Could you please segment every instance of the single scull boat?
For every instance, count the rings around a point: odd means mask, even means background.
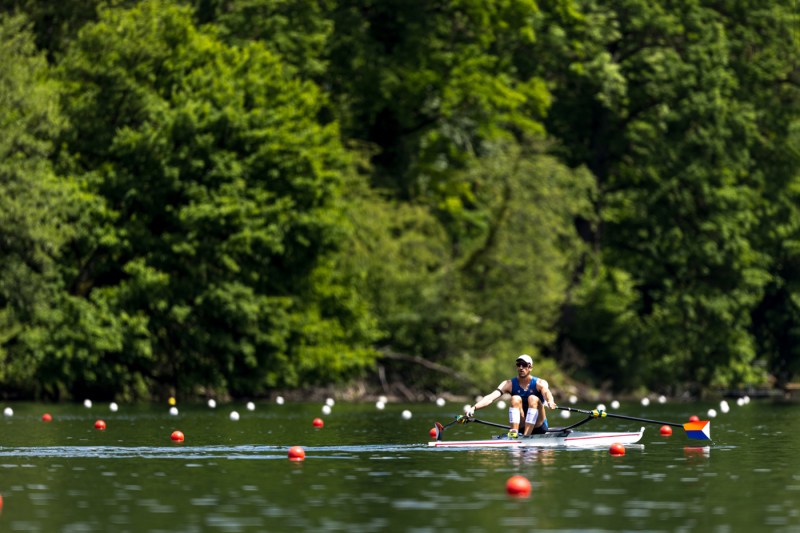
[[[442,437],[446,429],[455,424],[463,424],[475,422],[509,430],[508,426],[461,415],[456,415],[454,420],[446,425],[436,422],[434,428],[436,440],[428,444],[433,447],[588,447],[605,446],[616,443],[625,444],[637,443],[643,436],[644,426],[637,432],[587,432],[575,431],[575,428],[597,418],[609,417],[678,427],[682,427],[690,439],[710,440],[710,421],[695,421],[682,424],[609,413],[602,410],[588,410],[557,406],[556,409],[581,413],[588,416],[584,419],[565,427],[548,429],[547,433],[512,439],[502,436],[487,440],[451,441],[443,441]]]
[[[504,436],[485,440],[446,441],[437,440],[427,443],[432,447],[464,447],[469,448],[482,447],[489,448],[522,447],[605,447],[614,443],[627,444],[637,443],[642,437],[645,428],[643,427],[637,432],[585,432],[568,430],[528,436],[521,436],[516,439],[511,439]]]

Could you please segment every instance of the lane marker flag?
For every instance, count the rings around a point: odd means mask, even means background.
[[[699,421],[695,422],[689,422],[682,425],[686,433],[689,438],[704,440],[711,440],[710,433],[710,421]]]

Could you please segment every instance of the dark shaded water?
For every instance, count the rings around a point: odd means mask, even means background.
[[[253,412],[240,405],[180,407],[179,416],[169,415],[167,406],[124,406],[114,414],[105,406],[11,404],[15,415],[0,419],[0,490],[3,500],[0,527],[1,532],[231,532],[316,530],[358,532],[389,531],[429,532],[549,531],[800,531],[800,405],[755,400],[712,419],[712,444],[704,449],[677,430],[671,437],[661,437],[658,425],[648,424],[641,446],[629,447],[625,457],[611,457],[606,449],[453,450],[428,448],[428,430],[436,420],[447,422],[462,409],[460,405],[389,405],[383,411],[370,404],[336,404],[329,416],[321,413],[321,404],[258,404]],[[677,404],[655,405],[624,404],[614,412],[640,417],[683,422],[692,413],[704,417],[711,404]],[[522,499],[505,495],[505,481],[514,474],[522,474],[532,482],[532,496]],[[487,438],[492,428],[473,424],[448,428],[446,439]],[[636,429],[643,424],[609,419],[591,421],[581,429],[603,431]],[[289,462],[286,451],[293,444],[305,447],[305,462]],[[505,423],[505,412],[491,408],[480,413],[487,420]],[[169,435],[178,428],[187,436],[183,443],[173,443]],[[108,423],[105,432],[93,428],[98,417]],[[311,426],[315,416],[326,420],[322,430]],[[410,421],[400,417],[404,408],[414,412]],[[234,422],[227,416],[235,408],[242,417]],[[40,420],[44,411],[54,415],[51,423]]]

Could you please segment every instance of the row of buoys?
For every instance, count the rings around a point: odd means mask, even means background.
[[[181,431],[175,430],[171,435],[171,440],[181,442],[185,439],[184,435]],[[94,427],[96,429],[102,431],[106,430],[107,426],[106,422],[101,419],[95,420]],[[52,417],[48,412],[42,415],[42,421],[48,422],[52,421]]]

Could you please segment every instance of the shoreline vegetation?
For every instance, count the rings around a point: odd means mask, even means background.
[[[688,400],[735,390],[791,391],[800,378],[800,88],[798,0],[685,2],[575,0],[486,2],[455,0],[84,0],[77,2],[0,0],[0,395],[49,401],[94,397],[136,401],[209,392],[230,398],[266,397],[278,390],[305,396],[329,389],[352,397],[387,394],[407,400],[432,398],[436,390],[469,396],[486,393],[510,374],[510,359],[524,352],[559,393],[594,399],[654,394]]]

